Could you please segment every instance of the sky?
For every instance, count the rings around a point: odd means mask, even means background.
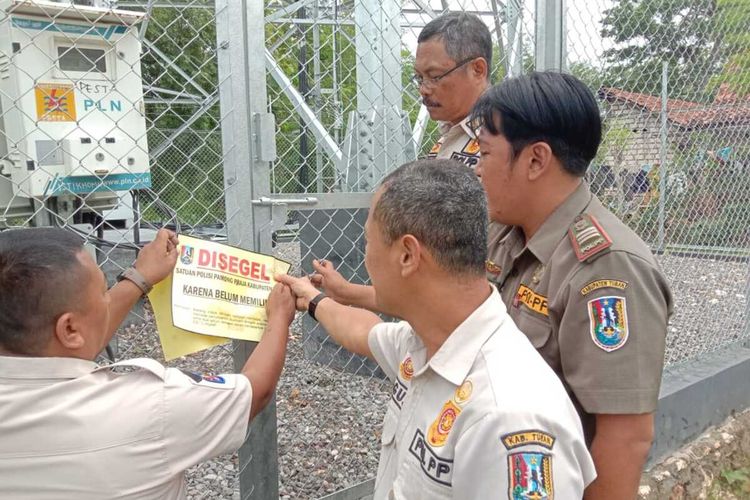
[[[612,46],[611,42],[601,37],[601,21],[604,11],[615,3],[615,0],[566,0],[567,7],[566,26],[568,49],[568,62],[586,61],[596,67],[601,67],[601,55],[604,50]],[[447,4],[451,10],[483,11],[488,13],[482,17],[493,32],[495,27],[492,15],[491,4],[489,0],[448,0]],[[403,15],[407,23],[414,25],[413,29],[404,31],[403,42],[413,53],[416,48],[416,37],[419,31],[429,17],[423,14],[407,14]],[[534,34],[535,0],[517,0],[523,4],[523,31],[525,40],[533,40]],[[440,12],[442,8],[442,0],[425,0],[436,12]],[[415,9],[413,1],[404,1],[404,9]],[[499,9],[503,9],[503,2],[498,1]]]

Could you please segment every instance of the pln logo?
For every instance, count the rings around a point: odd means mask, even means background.
[[[35,95],[37,111],[37,119],[40,121],[56,121],[61,122],[76,121],[76,114],[75,93],[73,85],[69,84],[38,84],[35,88]]]
[[[193,261],[194,257],[194,248],[190,246],[183,246],[181,251],[180,258],[182,264],[187,265],[191,265]]]

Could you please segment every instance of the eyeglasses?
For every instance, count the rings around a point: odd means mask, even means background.
[[[436,87],[440,81],[455,71],[478,58],[476,57],[471,57],[460,62],[456,66],[440,75],[432,78],[424,78],[421,76],[416,74],[411,78],[416,87],[419,88],[423,86],[428,89],[431,89]]]

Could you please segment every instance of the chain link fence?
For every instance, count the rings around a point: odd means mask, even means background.
[[[667,365],[681,362],[747,339],[750,238],[750,78],[748,60],[750,45],[746,31],[750,17],[750,4],[729,1],[637,2],[592,1],[567,3],[567,48],[569,70],[586,82],[599,97],[606,127],[602,147],[590,169],[589,180],[597,195],[659,253],[660,262],[669,277],[675,296],[675,312],[668,335]]]
[[[436,124],[429,121],[411,79],[418,33],[431,18],[448,9],[475,12],[489,25],[495,46],[492,69],[493,81],[531,71],[540,63],[553,36],[549,3],[525,1],[284,0],[264,2],[262,33],[252,32],[260,21],[247,19],[246,2],[195,0],[136,1],[96,2],[94,8],[63,2],[0,1],[0,224],[7,226],[63,225],[89,238],[109,279],[133,261],[137,246],[161,226],[273,252],[294,264],[293,273],[310,273],[312,258],[329,258],[353,281],[366,282],[362,233],[370,193],[384,175],[402,162],[425,155],[439,135]],[[748,291],[750,287],[750,43],[746,37],[750,7],[738,1],[575,0],[564,3],[561,30],[567,70],[584,80],[599,98],[606,128],[601,150],[587,177],[598,196],[653,247],[673,286],[677,308],[669,330],[667,364],[676,364],[748,339]],[[375,365],[346,354],[309,320],[300,317],[294,324],[287,363],[277,394],[276,411],[261,427],[278,433],[278,455],[257,450],[201,464],[188,473],[190,498],[262,498],[265,491],[250,472],[277,462],[281,498],[318,498],[375,476],[381,420],[389,390]],[[141,356],[163,359],[148,305],[136,309],[109,350],[120,359]],[[170,363],[175,366],[214,372],[228,371],[245,353],[244,346],[228,344]],[[260,111],[274,114],[275,156],[254,145],[268,124],[252,121]],[[262,36],[266,51],[230,57],[254,36]],[[286,201],[280,205],[259,203],[265,193]],[[236,125],[246,119],[250,130],[243,141]],[[261,87],[237,87],[260,74]],[[243,103],[267,95],[253,110]],[[256,228],[255,216],[268,222]],[[244,181],[249,190],[236,191]]]

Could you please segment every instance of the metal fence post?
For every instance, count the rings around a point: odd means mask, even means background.
[[[265,48],[263,1],[259,0],[216,0],[216,13],[219,81],[221,113],[224,179],[228,238],[231,245],[266,253],[271,253],[271,241],[268,229],[272,224],[272,207],[253,206],[251,200],[270,195],[270,164],[269,145],[261,141],[269,135],[260,130],[262,126],[273,127],[273,122],[264,119],[267,115],[266,70],[263,55]],[[248,438],[239,451],[240,490],[242,498],[278,499],[278,458],[275,402],[271,402],[266,409],[254,418]],[[235,370],[242,368],[256,343],[234,341],[234,358]]]
[[[660,139],[659,156],[660,160],[659,171],[659,200],[658,223],[658,249],[660,253],[664,250],[665,240],[665,223],[666,211],[665,213],[666,199],[667,152],[668,130],[668,62],[663,61],[662,78],[661,110],[660,117]]]
[[[566,0],[536,0],[535,52],[535,67],[536,71],[553,70],[562,71],[566,70],[566,49],[567,45],[566,36]]]

